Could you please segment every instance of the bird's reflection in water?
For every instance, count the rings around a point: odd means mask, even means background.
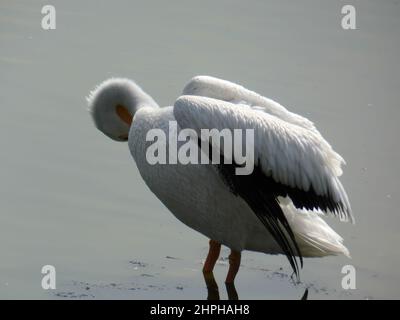
[[[207,300],[220,300],[219,291],[218,286],[215,280],[213,272],[203,272],[204,279],[207,287]],[[227,283],[225,284],[226,288],[229,301],[230,300],[239,300],[237,292],[234,283]]]
[[[299,300],[308,300],[308,289],[307,287],[301,299]]]
[[[214,276],[213,272],[203,272],[203,274],[207,289],[207,300],[220,300],[219,289],[215,279]],[[228,299],[231,300],[239,300],[238,294],[235,287],[234,283],[225,283],[225,286],[227,291]],[[306,289],[300,300],[308,300],[308,288],[306,288]]]

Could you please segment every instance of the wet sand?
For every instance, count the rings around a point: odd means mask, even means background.
[[[75,1],[52,1],[57,11],[57,30],[47,31],[41,29],[41,9],[45,2],[21,1],[0,4],[0,143],[1,147],[0,186],[0,298],[79,299],[107,298],[140,299],[205,299],[208,293],[200,270],[207,251],[207,239],[178,222],[146,187],[140,177],[126,145],[109,140],[95,129],[87,112],[85,97],[96,84],[112,75],[133,78],[161,105],[171,105],[191,77],[198,74],[208,74],[238,82],[287,106],[290,110],[309,117],[347,162],[342,180],[350,197],[357,223],[353,226],[327,217],[328,223],[344,238],[353,258],[337,257],[305,260],[301,284],[295,286],[290,279],[291,270],[285,258],[245,252],[236,285],[240,299],[299,299],[308,287],[310,299],[365,299],[400,298],[400,236],[398,231],[400,220],[396,202],[399,196],[399,185],[400,51],[400,1],[355,1],[357,12],[357,30],[344,31],[340,26],[342,1],[250,1],[205,1],[187,4],[177,1],[151,1],[143,2]],[[57,272],[57,289],[46,291],[41,288],[41,267],[48,264],[55,265]],[[341,286],[341,268],[348,263],[354,265],[357,272],[357,289],[345,291]],[[214,272],[222,298],[227,298],[223,281],[227,269],[226,261],[221,261]]]

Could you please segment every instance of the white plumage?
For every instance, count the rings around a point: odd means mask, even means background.
[[[337,216],[342,220],[353,220],[348,198],[339,178],[342,173],[343,158],[337,154],[309,120],[288,110],[276,102],[228,81],[206,76],[199,76],[192,79],[184,88],[183,95],[177,99],[173,107],[159,108],[157,104],[131,80],[111,79],[97,87],[88,98],[89,107],[97,127],[108,136],[116,140],[126,140],[129,131],[129,148],[143,178],[151,190],[170,210],[181,221],[219,244],[226,245],[236,252],[251,250],[273,254],[286,253],[294,269],[291,256],[317,257],[340,254],[350,255],[342,243],[343,239],[318,216],[327,212]],[[246,180],[231,176],[228,171],[217,166],[199,164],[183,165],[179,163],[175,165],[149,164],[145,156],[148,145],[146,134],[151,129],[162,129],[168,138],[169,121],[178,121],[178,131],[188,127],[198,132],[202,129],[254,129],[255,139],[254,144],[255,164],[259,170]],[[116,113],[116,106],[126,108],[127,113]],[[226,179],[232,179],[232,186],[227,185]],[[293,244],[289,243],[293,232]],[[290,225],[285,227],[285,220]],[[240,188],[247,183],[246,188]]]
[[[192,79],[189,82],[183,89],[183,95],[203,96],[234,103],[240,103],[247,104],[257,109],[277,117],[289,123],[295,124],[310,130],[317,131],[313,123],[309,120],[297,114],[291,112],[281,105],[273,100],[262,96],[257,93],[232,82],[208,76],[197,76]]]
[[[350,206],[345,192],[337,177],[341,172],[341,158],[332,149],[330,145],[315,132],[282,120],[265,112],[260,112],[256,109],[242,104],[234,104],[210,98],[193,96],[182,96],[175,101],[174,112],[175,117],[182,128],[191,128],[196,130],[200,136],[200,129],[207,128],[215,128],[219,130],[226,128],[238,128],[242,129],[255,128],[255,153],[256,165],[260,165],[265,174],[272,177],[277,182],[306,191],[312,186],[318,195],[331,195],[336,202],[342,201],[344,205],[343,211],[338,212],[344,220],[351,216]]]

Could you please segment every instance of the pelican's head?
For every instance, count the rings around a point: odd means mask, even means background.
[[[154,107],[158,107],[154,100],[137,85],[132,80],[120,78],[112,78],[103,82],[92,91],[87,98],[90,113],[97,128],[107,136],[116,141],[127,141],[131,124],[135,114],[138,109],[145,106]]]

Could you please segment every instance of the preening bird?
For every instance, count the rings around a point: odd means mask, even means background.
[[[240,266],[241,252],[247,250],[286,255],[296,275],[303,264],[302,257],[319,257],[341,254],[350,255],[343,243],[343,239],[319,216],[324,214],[337,216],[343,221],[353,221],[349,200],[339,178],[342,173],[343,159],[322,136],[311,121],[288,110],[278,103],[234,83],[208,76],[197,76],[190,80],[173,106],[160,108],[157,103],[134,82],[128,79],[114,78],[104,81],[91,92],[88,98],[89,109],[97,128],[113,140],[128,141],[129,148],[143,179],[149,188],[180,221],[209,238],[209,252],[204,264],[203,273],[212,272],[220,253],[221,244],[231,249],[226,283],[233,283]],[[149,145],[146,136],[150,129],[161,129],[167,137],[165,144],[169,143],[169,121],[176,121],[178,134],[182,129],[191,129],[198,133],[203,129],[254,129],[254,171],[248,175],[237,175],[235,169],[239,166],[234,155],[228,155],[221,149],[221,159],[231,159],[231,163],[207,164],[150,164],[146,157],[146,150]],[[190,139],[193,148],[200,148],[201,140]],[[210,148],[218,147],[211,141]]]

